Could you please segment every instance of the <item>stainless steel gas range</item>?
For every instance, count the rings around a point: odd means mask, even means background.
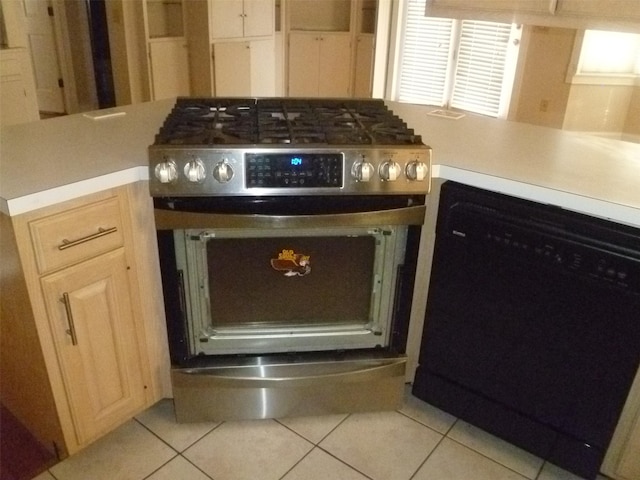
[[[150,148],[150,190],[154,200],[172,364],[172,377],[176,413],[180,421],[275,417],[397,408],[403,396],[405,350],[420,232],[430,183],[431,149],[380,100],[304,99],[179,98]]]

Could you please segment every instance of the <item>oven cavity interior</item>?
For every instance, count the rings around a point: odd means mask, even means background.
[[[189,350],[194,355],[250,354],[380,348],[389,344],[396,275],[405,258],[406,226],[278,230],[196,229],[174,230],[176,266],[184,282],[185,311],[190,327],[188,335]]]

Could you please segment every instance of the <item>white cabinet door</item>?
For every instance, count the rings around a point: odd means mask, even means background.
[[[243,0],[209,0],[211,36],[212,39],[231,38],[243,37],[243,24],[244,20],[243,13]]]
[[[556,14],[561,15],[572,15],[597,18],[610,19],[620,19],[625,20],[640,19],[640,2],[636,0],[559,0],[557,6]]]
[[[156,100],[178,96],[188,96],[190,92],[189,77],[188,52],[186,42],[184,38],[162,38],[164,39],[151,40],[149,44],[151,63],[152,91],[153,99]]]
[[[236,38],[273,35],[274,31],[274,0],[209,0],[210,10],[211,39]]]
[[[350,96],[351,48],[351,38],[349,34],[322,34],[320,40],[318,90],[317,95],[321,96],[340,97],[346,97]]]
[[[274,0],[244,0],[244,37],[267,36],[274,34]]]
[[[275,95],[275,58],[274,41],[269,39],[244,42],[224,42],[214,44],[215,96],[239,96],[266,97]]]
[[[250,41],[250,60],[251,96],[262,97],[276,96],[275,82],[276,74],[275,43],[273,37],[268,39],[254,40]]]
[[[28,51],[24,48],[0,49],[0,126],[8,125],[38,120],[39,115],[34,78]]]
[[[344,97],[350,96],[351,47],[349,34],[307,33],[290,33],[289,50],[289,96],[307,96],[316,97],[321,96]]]
[[[289,84],[288,95],[293,97],[318,96],[319,58],[319,51],[320,47],[318,34],[297,33],[291,33],[289,39]]]
[[[215,96],[250,96],[251,84],[251,55],[249,42],[224,42],[214,44],[214,62]]]

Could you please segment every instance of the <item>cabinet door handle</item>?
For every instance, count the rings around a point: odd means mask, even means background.
[[[61,251],[98,238],[113,233],[117,231],[117,227],[113,227],[104,229],[100,227],[96,233],[71,241],[63,239],[61,244],[57,247]]]
[[[71,336],[72,345],[76,346],[78,344],[76,332],[73,317],[69,296],[67,292],[64,292],[62,298],[59,300],[64,304],[68,323],[69,328],[66,331],[67,334]]]

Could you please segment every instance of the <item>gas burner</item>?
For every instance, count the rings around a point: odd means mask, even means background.
[[[216,145],[248,145],[253,144],[268,145],[272,144],[328,146],[345,145],[421,145],[421,139],[400,120],[389,111],[382,100],[299,99],[295,98],[253,99],[215,98],[194,98],[180,97],[156,138],[156,144],[201,146]]]

